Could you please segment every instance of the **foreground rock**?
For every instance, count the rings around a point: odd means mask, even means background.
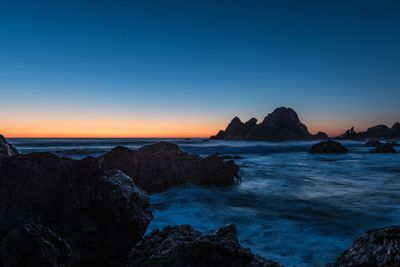
[[[198,185],[213,186],[226,186],[234,184],[239,177],[239,167],[231,160],[225,161],[220,157],[216,155],[212,155],[205,158],[187,154],[179,149],[178,145],[165,142],[161,142],[151,145],[145,146],[137,151],[122,147],[118,147],[100,157],[99,160],[103,169],[108,170],[119,169],[134,179],[135,183],[144,190],[150,193],[163,191],[173,186],[178,186],[190,182]]]
[[[17,149],[15,148],[5,139],[3,135],[0,135],[0,157],[5,156],[10,156],[17,155],[18,153]]]
[[[274,110],[272,113],[265,117],[263,121],[259,124],[257,124],[257,120],[253,118],[244,123],[237,117],[233,119],[224,131],[220,131],[214,136],[210,137],[210,139],[239,140],[258,140],[275,141],[296,140],[325,139],[329,137],[325,133],[321,132],[315,135],[310,134],[310,133],[305,125],[301,123],[296,112],[290,108],[281,107]]]
[[[0,239],[7,235],[2,241],[2,250],[3,260],[10,262],[8,258],[4,259],[4,248],[10,247],[10,244],[20,244],[22,247],[15,247],[12,253],[22,260],[40,261],[42,252],[56,258],[67,245],[71,248],[72,261],[74,265],[89,266],[111,266],[135,244],[141,239],[152,217],[149,206],[149,200],[147,194],[135,185],[132,179],[120,171],[105,171],[99,168],[98,159],[88,158],[78,161],[65,158],[61,158],[50,153],[35,153],[27,155],[19,155],[3,159],[0,168]],[[27,253],[31,245],[42,244],[46,239],[51,247],[49,251]],[[27,221],[36,223],[43,226],[25,226],[21,229],[14,230],[16,226],[26,223]],[[22,242],[25,238],[33,241]],[[60,243],[58,239],[65,240]]]
[[[353,266],[356,267],[368,267],[372,266],[377,267],[395,267],[400,266],[400,227],[389,227],[380,229],[367,231],[369,232],[360,236],[354,241],[350,249],[347,250],[340,255],[337,260],[332,266],[337,267]]]
[[[54,267],[61,266],[72,266],[73,260],[72,250],[67,241],[59,237],[50,229],[39,224],[31,223],[25,223],[9,233],[3,240],[1,244],[0,251],[1,262],[3,267],[22,266],[27,266],[31,267],[36,266],[50,266]]]
[[[335,141],[329,140],[325,141],[323,141],[313,145],[312,146],[309,150],[309,153],[348,153],[348,149],[340,143]]]
[[[371,153],[394,153],[398,152],[394,149],[393,145],[389,144],[381,144],[377,145],[372,151],[371,149]]]
[[[335,138],[340,139],[356,140],[365,139],[376,139],[381,138],[379,139],[386,138],[400,138],[400,123],[396,123],[390,128],[385,125],[379,125],[372,127],[368,128],[366,131],[362,132],[356,132],[353,127],[341,135]]]
[[[205,235],[195,230],[190,225],[184,225],[180,226],[168,226],[161,231],[154,230],[142,240],[143,241],[134,248],[128,260],[127,266],[140,266],[144,267],[171,266],[181,267],[188,266],[198,267],[219,266],[235,266],[239,267],[252,266],[279,267],[277,263],[266,260],[256,255],[252,254],[250,250],[241,247],[237,238],[237,234],[235,225],[228,225],[209,235]]]

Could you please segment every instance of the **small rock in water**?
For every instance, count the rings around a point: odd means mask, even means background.
[[[376,147],[376,148],[372,150],[371,149],[371,153],[394,153],[398,152],[394,149],[393,145],[389,144],[381,144],[377,146]]]
[[[330,140],[326,140],[328,141],[323,141],[313,145],[312,146],[309,150],[309,153],[348,153],[348,149],[340,143],[336,141]]]
[[[370,140],[366,142],[365,145],[366,146],[371,147],[375,147],[382,144],[381,143],[379,140]]]

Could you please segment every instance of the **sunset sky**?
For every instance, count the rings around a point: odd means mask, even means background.
[[[390,126],[400,118],[400,1],[394,1],[208,1],[60,1],[0,1],[0,133],[8,137],[206,137],[224,128],[235,115],[244,121],[256,116],[260,121],[275,108],[281,106],[293,107],[312,133],[322,130],[333,136],[354,125],[358,131],[382,122]]]

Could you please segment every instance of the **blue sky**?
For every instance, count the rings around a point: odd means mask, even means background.
[[[121,127],[113,126],[119,135],[136,136],[135,129],[144,135],[162,135],[163,127],[146,129],[145,120],[148,124],[169,121],[179,135],[188,121],[194,121],[190,126],[192,131],[205,136],[225,126],[234,115],[246,120],[253,116],[261,119],[275,108],[282,105],[293,107],[312,130],[321,130],[337,133],[353,125],[361,129],[377,123],[392,124],[400,119],[400,15],[400,4],[395,1],[22,1],[0,1],[0,131],[9,135],[45,135],[50,127],[73,127],[75,121],[85,121],[75,135],[95,133],[96,127],[90,123],[106,117],[108,121],[119,121]],[[20,125],[32,125],[39,127],[34,133]],[[123,124],[138,126],[124,130]],[[56,125],[61,120],[70,124]],[[55,135],[63,135],[60,129]]]

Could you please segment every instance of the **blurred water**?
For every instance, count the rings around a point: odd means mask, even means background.
[[[333,262],[338,254],[351,245],[351,241],[359,234],[370,228],[382,227],[400,223],[400,154],[368,154],[369,149],[360,142],[343,142],[351,151],[347,155],[318,155],[306,153],[312,142],[293,142],[271,143],[266,142],[212,141],[206,142],[200,139],[185,140],[179,139],[162,139],[179,144],[182,149],[190,153],[205,155],[217,152],[241,157],[237,162],[241,168],[242,183],[226,188],[204,188],[191,185],[152,195],[151,200],[154,217],[148,229],[161,228],[169,224],[190,224],[201,231],[210,232],[227,223],[235,223],[238,228],[240,242],[262,256],[275,260],[286,266],[317,266]],[[76,158],[81,158],[89,155],[97,156],[117,145],[122,145],[132,148],[138,148],[161,139],[11,139],[11,143],[24,153],[36,151],[50,151],[60,155]]]

